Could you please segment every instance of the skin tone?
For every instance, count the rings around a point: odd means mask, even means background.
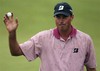
[[[18,27],[18,19],[14,19],[13,14],[12,15],[9,19],[9,16],[8,18],[6,14],[4,17],[4,22],[9,35],[9,46],[11,54],[11,55],[16,56],[18,56],[23,55],[23,54],[20,48],[16,38],[16,31]]]
[[[4,22],[9,35],[9,47],[10,51],[13,56],[17,56],[24,55],[20,48],[20,47],[17,41],[16,35],[16,31],[18,27],[18,19],[14,19],[13,15],[10,17],[12,18],[10,18],[5,15],[4,18]],[[74,17],[75,16],[68,16],[68,17],[63,15],[59,15],[54,17],[55,18],[55,22],[61,36],[64,40],[68,40],[67,39],[71,31],[71,22]],[[97,71],[95,70],[97,69],[93,68],[86,67],[87,71]]]
[[[69,17],[62,15],[58,15],[53,18],[55,18],[55,22],[61,36],[64,40],[68,40],[66,39],[68,38],[71,31],[72,31],[71,26],[71,22],[74,16],[67,16]]]

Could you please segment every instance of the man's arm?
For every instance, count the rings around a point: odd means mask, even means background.
[[[87,71],[96,71],[96,68],[92,68],[86,67]]]
[[[9,34],[9,45],[10,51],[13,56],[16,56],[23,55],[23,54],[17,41],[16,36],[16,31]]]
[[[13,56],[16,56],[23,55],[23,52],[21,50],[16,38],[16,32],[18,25],[18,20],[16,18],[16,21],[13,17],[13,13],[12,16],[9,18],[6,14],[4,17],[4,22],[6,26],[7,30],[9,34],[9,45],[10,51]]]

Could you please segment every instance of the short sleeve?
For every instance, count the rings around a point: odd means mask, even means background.
[[[37,58],[40,54],[40,48],[42,47],[40,43],[40,39],[38,38],[41,38],[37,35],[33,36],[32,38],[25,42],[21,44],[20,43],[20,47],[22,51],[23,52],[25,57],[26,57],[28,61],[31,61]]]
[[[86,43],[88,43],[88,47],[86,56],[85,63],[86,67],[92,68],[96,68],[96,59],[94,46],[91,38],[90,38],[88,42]]]

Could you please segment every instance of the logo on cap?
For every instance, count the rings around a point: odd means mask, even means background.
[[[58,10],[63,10],[64,8],[65,7],[61,5],[61,7],[60,5]]]

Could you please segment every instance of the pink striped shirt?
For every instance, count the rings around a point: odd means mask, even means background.
[[[66,41],[60,37],[58,30],[56,28],[54,29],[47,30],[40,32],[31,38],[27,41],[21,44],[20,43],[20,48],[21,48],[26,58],[30,61],[31,61],[37,58],[38,57],[40,58],[41,62],[41,64],[40,71],[84,71],[84,65],[89,67],[91,68],[95,68],[96,66],[96,61],[94,49],[92,41],[89,35],[86,34],[80,31],[73,28],[71,29],[73,29],[69,36],[69,37]]]

